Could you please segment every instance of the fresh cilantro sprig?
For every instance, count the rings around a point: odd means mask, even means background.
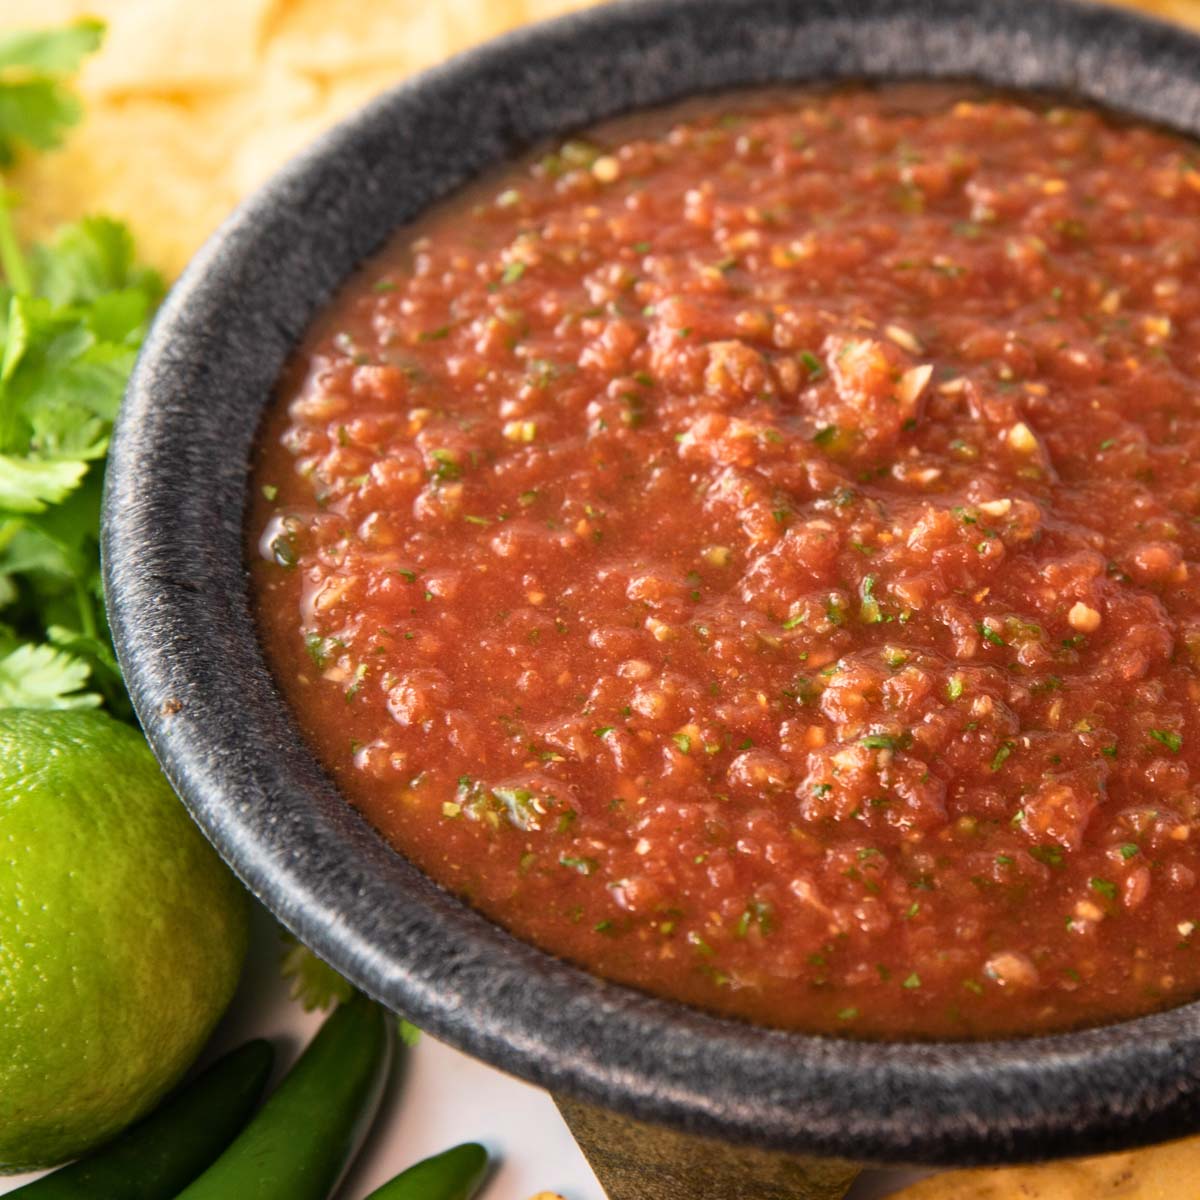
[[[13,220],[14,197],[0,189],[0,679],[0,706],[73,707],[104,704],[119,717],[132,715],[113,652],[103,608],[99,563],[99,516],[103,466],[113,422],[139,346],[163,288],[159,276],[136,266],[131,236],[123,224],[98,216],[64,227],[48,245],[20,246]],[[84,21],[59,31],[15,33],[0,38],[0,163],[7,163],[22,142],[39,149],[54,145],[80,112],[64,80],[100,42],[102,25]]]
[[[157,275],[135,266],[131,236],[125,226],[105,218],[88,218],[62,229],[51,244],[19,252],[19,266],[4,263],[5,282],[0,285],[0,623],[0,652],[7,648],[0,670],[15,673],[11,654],[25,642],[42,643],[56,651],[39,659],[43,673],[57,674],[59,689],[0,688],[0,702],[56,707],[105,702],[114,713],[129,717],[129,705],[115,662],[103,610],[99,560],[99,517],[103,467],[112,427],[135,356],[163,288]],[[8,203],[0,199],[0,230],[12,227]],[[88,682],[95,691],[78,692]]]

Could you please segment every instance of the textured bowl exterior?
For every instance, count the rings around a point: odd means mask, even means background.
[[[721,1019],[596,979],[512,937],[452,897],[389,848],[346,803],[306,747],[267,670],[256,639],[241,545],[250,447],[283,362],[311,320],[350,271],[400,224],[484,169],[538,140],[625,111],[734,85],[835,79],[970,78],[1013,87],[1049,89],[1200,133],[1200,43],[1179,30],[1102,7],[1050,0],[652,0],[589,11],[510,35],[403,84],[315,144],[237,212],[200,253],[168,298],[142,354],[122,412],[109,463],[103,548],[110,615],[125,676],[152,746],[195,819],[251,889],[294,931],[358,985],[439,1037],[488,1062],[575,1099],[729,1142],[877,1162],[947,1164],[1024,1160],[1119,1148],[1200,1129],[1200,1004],[1080,1034],[970,1044],[860,1043],[772,1031]]]

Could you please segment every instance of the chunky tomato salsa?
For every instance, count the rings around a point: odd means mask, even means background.
[[[736,95],[608,126],[507,169],[403,232],[334,301],[295,357],[261,441],[250,536],[257,605],[268,658],[307,735],[348,798],[403,854],[515,933],[614,980],[767,1025],[868,1036],[968,1037],[1055,1030],[1156,1009],[1200,992],[1200,152],[1179,137],[1051,102],[932,87]]]

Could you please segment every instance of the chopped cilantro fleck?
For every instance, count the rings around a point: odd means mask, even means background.
[[[1173,753],[1179,753],[1182,747],[1183,741],[1182,736],[1173,731],[1157,729],[1151,729],[1149,733],[1151,738],[1165,746]]]
[[[753,926],[756,926],[764,937],[773,930],[772,907],[769,903],[757,899],[753,899],[748,902],[735,927],[735,937],[744,938]]]
[[[810,380],[816,380],[822,377],[824,373],[824,366],[821,361],[815,354],[806,350],[799,353],[799,359],[806,369]]]
[[[462,467],[452,452],[445,449],[439,448],[431,451],[430,456],[437,465],[430,472],[432,478],[439,482],[447,482],[459,480],[462,475]]]
[[[1003,647],[1007,644],[1000,634],[982,622],[979,622],[976,627],[978,632],[985,640],[994,645]]]
[[[1051,844],[1035,846],[1029,850],[1029,854],[1037,861],[1049,867],[1060,867],[1064,861],[1064,850],[1059,844]]]
[[[860,738],[860,745],[870,749],[880,749],[895,750],[907,748],[911,743],[911,735],[906,733],[897,736],[880,733],[873,733]]]
[[[991,762],[991,769],[994,773],[999,770],[1012,753],[1014,748],[1013,743],[1007,741],[998,748]]]

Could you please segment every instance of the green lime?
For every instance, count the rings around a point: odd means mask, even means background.
[[[0,1174],[54,1164],[90,1149],[147,1112],[192,1063],[233,994],[249,938],[247,895],[191,822],[138,731],[97,712],[0,709]]]

